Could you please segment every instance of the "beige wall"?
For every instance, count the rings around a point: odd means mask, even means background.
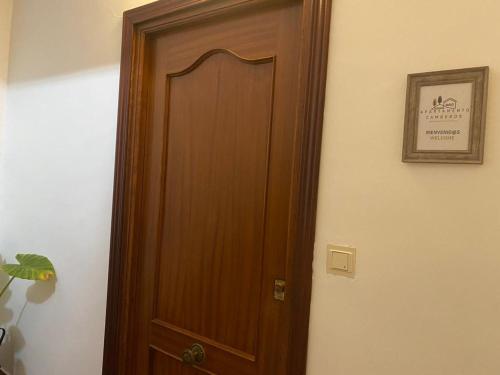
[[[8,67],[8,60],[10,41],[11,20],[12,12],[12,0],[0,0],[0,142],[1,140],[1,135],[4,121],[5,111],[5,98],[7,81]]]
[[[498,49],[500,3],[496,0],[334,0],[334,8],[319,203],[308,375],[497,375],[500,368],[500,200],[497,196],[500,190],[499,87],[500,53]],[[10,319],[18,375],[98,374],[101,365],[109,239],[120,42],[120,13],[126,8],[148,2],[144,0],[15,0],[7,119],[0,168],[0,250],[10,260],[17,251],[36,250],[50,255],[58,270],[58,282],[54,289],[37,289],[21,281],[15,284],[2,317]],[[471,66],[491,65],[491,82],[484,166],[409,165],[400,163],[406,73]],[[358,277],[349,280],[325,273],[326,243],[352,244],[358,248]]]
[[[496,0],[334,0],[333,22],[321,169],[308,375],[496,375],[500,372],[500,92],[500,50],[497,46],[500,39],[500,2]],[[477,66],[491,66],[485,161],[484,166],[404,164],[400,162],[402,145],[406,73]],[[354,280],[325,274],[326,243],[350,244],[358,248],[358,274]]]

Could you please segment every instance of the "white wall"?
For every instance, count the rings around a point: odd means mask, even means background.
[[[2,153],[2,137],[4,125],[6,107],[5,103],[7,87],[8,64],[10,45],[10,39],[12,8],[13,5],[12,0],[0,0],[0,158]],[[6,368],[11,368],[13,363],[11,343],[6,341],[0,348],[0,364]],[[0,325],[3,325],[12,319],[11,311],[5,307],[6,297],[0,301]],[[7,281],[7,277],[0,277],[0,283],[2,284]],[[2,190],[0,189],[0,202],[3,201]],[[2,259],[2,254],[0,249],[0,262]],[[2,182],[0,177],[0,187]]]
[[[498,121],[500,110],[498,103],[500,56],[498,49],[500,3],[496,0],[471,1],[467,0],[335,0],[320,188],[308,375],[497,375],[500,368],[500,229],[500,155]],[[10,261],[16,252],[31,250],[47,253],[58,268],[58,282],[53,291],[18,281],[3,313],[16,328],[11,328],[17,360],[17,375],[60,375],[99,374],[102,353],[117,100],[121,10],[147,1],[119,0],[15,0],[11,63],[9,78],[8,111],[0,168],[0,248]],[[410,165],[400,163],[406,73],[479,65],[491,65],[491,82],[484,166]],[[325,274],[326,243],[352,244],[358,248],[358,274],[354,280]]]
[[[15,253],[27,251],[40,252],[50,257],[59,273],[57,285],[31,286],[30,282],[16,281],[7,303],[0,315],[9,319],[12,347],[15,352],[15,375],[60,375],[99,374],[101,369],[106,297],[116,121],[121,30],[121,14],[124,9],[146,2],[138,0],[49,0],[15,0],[12,24],[12,39],[7,103],[8,111],[1,153],[0,196],[0,249],[3,256],[13,262]]]
[[[10,42],[11,19],[12,13],[12,0],[0,0],[0,142],[1,140],[1,135],[3,127],[5,112],[5,98],[7,81],[8,65],[8,61]]]
[[[467,0],[334,0],[333,22],[320,186],[308,375],[499,375],[500,369],[500,99],[500,50],[496,47],[500,38],[500,2],[496,0],[471,1]],[[483,65],[491,66],[485,159],[485,165],[418,165],[401,163],[406,73]],[[326,243],[350,244],[358,248],[358,273],[354,280],[325,274]]]

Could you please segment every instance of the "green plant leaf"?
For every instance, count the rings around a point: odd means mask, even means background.
[[[52,264],[48,258],[34,254],[19,254],[15,256],[19,264],[5,264],[1,266],[2,270],[12,277],[29,280],[35,280],[46,281],[55,277],[56,273]]]

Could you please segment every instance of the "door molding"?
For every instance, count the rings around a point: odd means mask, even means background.
[[[304,375],[306,370],[308,334],[312,279],[312,265],[314,246],[318,182],[325,92],[332,0],[162,0],[125,12],[124,16],[116,154],[115,175],[105,337],[102,375],[115,375],[124,373],[126,365],[125,350],[129,337],[129,311],[133,309],[134,279],[138,256],[132,246],[135,234],[133,230],[138,210],[132,197],[140,193],[141,187],[135,172],[141,165],[138,145],[145,135],[141,123],[141,117],[144,111],[141,105],[149,93],[140,86],[148,72],[143,63],[148,53],[145,42],[149,34],[166,30],[181,25],[206,19],[229,12],[257,6],[298,1],[303,4],[303,23],[300,59],[299,107],[297,111],[297,131],[295,144],[297,157],[294,163],[292,187],[292,212],[289,219],[290,228],[288,242],[290,259],[287,260],[287,294],[290,298],[289,309],[289,336],[288,375]]]

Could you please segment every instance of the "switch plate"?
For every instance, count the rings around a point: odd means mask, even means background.
[[[330,273],[350,277],[354,277],[356,257],[356,249],[351,247],[342,246],[334,245],[328,245],[327,250],[327,272]]]

